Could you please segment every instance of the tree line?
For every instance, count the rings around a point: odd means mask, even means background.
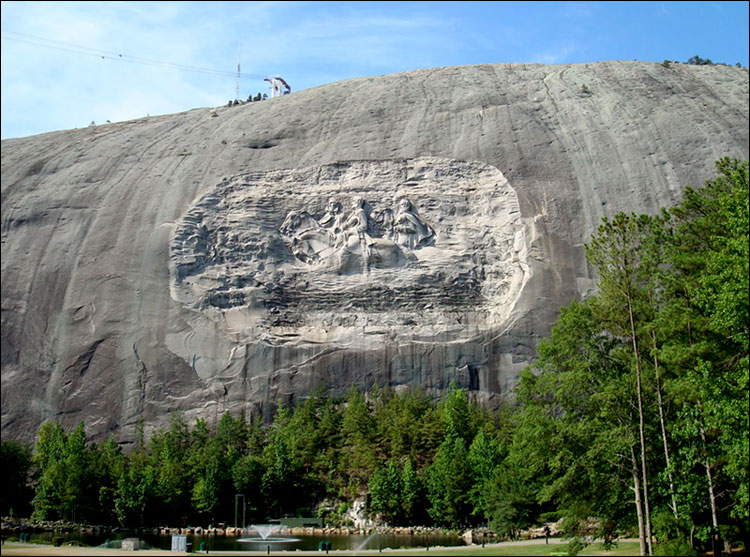
[[[224,413],[214,428],[200,417],[190,427],[180,412],[171,413],[168,427],[155,430],[146,441],[141,427],[135,447],[126,455],[112,438],[98,442],[87,442],[83,421],[69,433],[59,423],[47,422],[41,426],[33,452],[14,441],[3,441],[3,466],[18,473],[3,482],[15,489],[4,492],[2,514],[31,512],[34,519],[142,526],[235,523],[235,495],[244,494],[248,522],[264,521],[269,517],[317,515],[332,524],[346,524],[346,512],[354,500],[366,496],[370,513],[392,524],[434,524],[454,527],[481,521],[482,485],[501,458],[502,428],[498,423],[499,413],[493,413],[470,401],[466,391],[453,386],[442,402],[419,389],[398,392],[385,387],[364,393],[352,388],[344,399],[329,398],[322,387],[294,408],[281,406],[267,427],[258,419]]]
[[[199,417],[191,427],[178,411],[171,414],[168,427],[153,432],[147,441],[141,429],[135,447],[127,455],[112,439],[88,443],[83,423],[68,433],[53,421],[42,424],[33,450],[11,441],[2,441],[3,514],[30,512],[36,518],[131,526],[234,523],[236,493],[245,494],[248,523],[286,515],[317,516],[332,524],[345,524],[351,503],[365,497],[368,515],[392,525],[490,526],[503,536],[515,537],[521,529],[562,517],[566,535],[578,536],[593,530],[608,543],[624,533],[638,534],[642,554],[678,554],[723,549],[748,539],[748,523],[748,334],[748,161],[725,158],[716,162],[717,176],[698,189],[686,188],[681,203],[656,215],[619,214],[604,220],[586,246],[587,259],[597,278],[597,294],[565,306],[548,336],[539,344],[537,362],[521,373],[514,404],[491,411],[473,402],[468,393],[454,385],[440,401],[420,389],[398,390],[383,387],[364,393],[352,388],[342,400],[326,396],[324,386],[294,407],[280,407],[270,424],[226,412],[214,427]]]
[[[587,258],[598,277],[598,294],[565,307],[550,334],[539,346],[535,368],[523,372],[518,389],[519,412],[511,450],[504,464],[509,469],[506,501],[519,501],[508,510],[509,522],[525,516],[529,501],[551,505],[571,522],[570,530],[590,516],[599,518],[599,535],[606,539],[629,525],[637,528],[643,554],[684,554],[702,544],[717,555],[725,542],[748,539],[748,259],[748,162],[725,158],[716,162],[717,176],[700,189],[687,188],[679,205],[656,216],[619,214],[603,222],[586,247]]]

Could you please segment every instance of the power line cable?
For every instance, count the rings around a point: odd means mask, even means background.
[[[69,52],[132,63],[206,74],[226,76],[235,76],[247,79],[265,79],[264,75],[251,74],[205,68],[128,55],[106,50],[98,49],[50,39],[14,32],[2,31],[2,38]]]

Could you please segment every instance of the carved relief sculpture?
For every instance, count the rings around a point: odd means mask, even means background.
[[[172,296],[197,312],[195,319],[208,319],[234,343],[262,341],[274,345],[301,342],[330,342],[347,349],[360,342],[372,343],[374,339],[427,338],[436,333],[444,340],[496,327],[509,317],[527,276],[524,229],[515,192],[497,168],[483,164],[432,158],[388,161],[352,161],[316,167],[262,172],[230,178],[206,192],[175,228],[171,249]],[[180,354],[188,354],[199,338],[173,338],[169,344]],[[379,198],[362,196],[377,183],[385,195]],[[209,361],[195,364],[199,373],[208,373]],[[460,193],[470,186],[475,191],[471,197]]]
[[[422,220],[408,198],[400,199],[396,216],[389,207],[372,214],[367,200],[356,196],[352,201],[350,213],[344,218],[341,202],[329,200],[326,212],[319,221],[307,211],[290,211],[279,229],[291,252],[299,261],[311,265],[326,265],[340,271],[354,271],[358,268],[367,274],[372,263],[378,268],[397,266],[410,258],[411,251],[434,243],[435,233],[431,226]],[[354,265],[352,259],[358,260]]]
[[[394,226],[396,243],[403,248],[407,248],[411,250],[428,245],[434,240],[435,233],[433,229],[418,216],[416,210],[408,199],[404,198],[399,201],[398,210],[395,219]]]

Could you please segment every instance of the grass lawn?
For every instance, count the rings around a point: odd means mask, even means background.
[[[428,551],[420,550],[416,551],[408,550],[399,550],[397,554],[407,556],[451,556],[455,557],[464,556],[516,556],[520,557],[529,556],[562,556],[567,555],[566,544],[546,545],[542,544],[532,545],[512,544],[510,545],[495,545],[491,547],[469,547],[458,549],[432,549]],[[621,542],[612,550],[608,551],[603,549],[600,543],[594,543],[586,548],[577,555],[584,556],[636,556],[640,554],[639,542]]]

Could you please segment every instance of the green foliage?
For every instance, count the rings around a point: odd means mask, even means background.
[[[345,400],[341,426],[342,446],[340,469],[344,478],[348,480],[345,486],[342,486],[342,494],[348,499],[353,499],[365,492],[371,475],[377,470],[379,464],[375,448],[376,424],[363,394],[352,387]]]
[[[219,498],[222,479],[222,469],[221,469],[218,455],[214,454],[209,459],[194,485],[192,496],[192,502],[195,509],[199,512],[210,518],[209,523],[214,523],[215,519],[215,512],[219,504]]]
[[[434,520],[427,513],[426,471],[449,480],[433,482],[433,500],[445,502],[445,521],[456,524],[482,520],[479,511],[473,516],[470,492],[481,498],[481,489],[495,461],[496,434],[493,415],[469,402],[465,391],[456,388],[440,403],[419,390],[398,392],[379,388],[366,395],[352,388],[344,401],[326,397],[322,388],[293,408],[279,406],[272,423],[264,427],[260,420],[224,414],[213,428],[200,417],[190,428],[179,411],[171,414],[167,429],[159,428],[147,436],[139,425],[137,445],[126,456],[112,438],[97,444],[87,443],[82,424],[68,435],[59,424],[46,423],[40,431],[34,460],[36,472],[35,516],[48,519],[90,516],[129,527],[151,526],[158,524],[233,523],[235,494],[244,494],[246,519],[254,521],[282,515],[323,513],[329,520],[343,524],[344,510],[354,500],[368,495],[370,512],[397,524],[429,523]],[[435,459],[439,447],[446,442],[445,429],[451,430],[450,441],[460,448],[456,458],[445,451]],[[469,470],[467,442],[480,429],[470,458],[477,466],[477,475]]]
[[[369,509],[371,514],[380,516],[387,522],[393,524],[400,522],[403,514],[402,495],[403,489],[401,471],[394,460],[389,460],[384,468],[377,470],[371,477],[368,484],[370,499]]]
[[[451,385],[448,393],[441,403],[440,406],[446,439],[459,439],[466,447],[473,437],[474,433],[472,426],[468,400],[465,389],[458,389],[454,381]]]
[[[570,539],[566,547],[567,555],[572,556],[578,555],[582,551],[586,548],[588,544],[579,536],[575,536]]]
[[[654,555],[659,556],[671,557],[682,556],[689,556],[700,555],[695,549],[691,548],[689,541],[680,539],[678,540],[671,540],[661,541],[656,544],[654,550]]]
[[[187,478],[190,472],[187,461],[190,444],[190,432],[182,414],[178,412],[170,414],[168,431],[160,429],[152,434],[149,449],[150,454],[147,460],[154,474],[155,491],[151,507],[153,515],[179,516],[181,523],[185,518],[182,511],[189,506],[190,493],[187,487],[188,482]]]
[[[673,393],[686,403],[679,410],[679,420],[675,428],[684,464],[684,476],[689,477],[695,466],[714,468],[719,486],[726,480],[731,486],[717,491],[732,495],[722,506],[729,506],[733,517],[747,519],[748,515],[748,413],[748,240],[748,162],[725,158],[716,162],[717,178],[706,183],[704,188],[696,190],[689,188],[684,193],[684,201],[671,211],[673,234],[670,256],[673,266],[669,286],[673,294],[667,307],[670,327],[665,357],[682,372],[672,384]]]
[[[153,468],[147,464],[145,454],[138,450],[128,461],[119,479],[115,499],[115,511],[121,525],[128,527],[142,526],[151,523],[151,517],[147,512],[151,507],[152,494],[156,492],[156,478]]]
[[[660,555],[693,555],[690,549],[689,534],[690,530],[686,520],[675,518],[673,514],[665,509],[663,509],[654,514],[654,534],[659,543],[655,547],[655,554]]]
[[[376,437],[384,457],[406,458],[423,466],[427,462],[431,461],[443,436],[443,426],[435,412],[434,402],[421,388],[397,393],[389,389],[379,390],[373,409],[373,417],[376,427]]]
[[[262,481],[262,492],[269,502],[271,515],[278,516],[293,512],[296,507],[298,472],[294,462],[292,452],[294,445],[294,430],[290,427],[292,412],[287,408],[280,406],[275,416],[274,421],[268,432],[267,442],[264,448],[263,459],[265,471]]]
[[[92,470],[90,456],[87,446],[83,422],[68,435],[58,423],[46,422],[40,430],[33,461],[37,468],[37,482],[34,499],[32,503],[34,508],[33,517],[42,520],[50,520],[61,519],[75,521],[84,521],[95,517],[97,493],[93,492],[95,485],[92,481]]]
[[[631,503],[627,490],[632,450],[636,443],[635,420],[629,374],[625,365],[619,358],[613,358],[613,352],[620,344],[610,335],[603,334],[596,319],[600,300],[593,298],[585,303],[575,302],[563,310],[549,337],[539,347],[540,358],[536,366],[538,376],[528,371],[522,374],[518,392],[521,407],[518,427],[506,463],[514,470],[523,470],[522,485],[534,488],[536,481],[540,484],[536,489],[538,504],[555,504],[565,516],[586,518],[589,514],[621,522]]]
[[[395,459],[390,459],[383,468],[378,469],[371,477],[368,485],[369,493],[369,512],[371,516],[376,516],[393,525],[406,525],[420,523],[427,518],[422,513],[425,505],[422,481],[415,468],[408,459],[401,467]]]
[[[734,353],[729,355],[738,360],[747,355],[749,334],[748,295],[748,162],[725,158],[716,163],[718,177],[699,190],[687,189],[684,195],[685,200],[671,212],[675,217],[675,226],[680,242],[675,242],[675,258],[680,270],[684,280],[694,279],[687,285],[692,288],[697,310],[706,316],[712,331],[725,334],[727,344],[721,348]]]
[[[263,504],[262,481],[265,470],[262,458],[256,455],[249,454],[242,457],[236,462],[232,468],[231,475],[235,493],[243,494],[245,496],[246,514],[249,520],[255,522],[262,518],[265,511],[265,505]]]
[[[31,509],[30,504],[33,494],[28,483],[32,460],[31,451],[29,447],[19,442],[11,440],[3,440],[0,444],[0,470],[2,470],[2,477],[0,485],[0,492],[2,496],[0,503],[0,515],[4,517],[14,515],[24,517],[28,517]]]
[[[451,527],[458,527],[466,522],[471,513],[471,505],[469,499],[469,495],[471,488],[471,477],[468,465],[468,455],[464,440],[457,436],[447,436],[436,453],[434,461],[425,471],[427,495],[429,505],[428,512],[431,518],[438,524]]]
[[[694,65],[713,65],[713,62],[709,59],[704,59],[699,56],[695,55],[688,59],[687,64]]]
[[[495,473],[502,460],[501,453],[496,440],[488,437],[483,429],[478,431],[469,448],[468,461],[472,483],[469,494],[469,500],[472,506],[472,515],[490,519],[490,514],[488,510],[488,499],[489,489]]]
[[[308,496],[307,501],[299,497],[299,502],[311,506],[313,501],[337,494],[336,471],[339,455],[336,449],[340,443],[341,413],[334,403],[325,396],[325,391],[321,386],[309,398],[295,408],[290,424],[292,435],[292,459],[296,462],[299,469],[300,490]]]
[[[94,486],[98,486],[97,511],[101,523],[108,524],[116,524],[118,520],[115,505],[119,480],[126,464],[126,458],[113,438],[109,436],[107,440],[91,448],[92,452],[92,474]]]
[[[404,464],[401,474],[402,487],[401,498],[401,515],[403,523],[408,524],[422,524],[426,518],[424,514],[424,510],[426,506],[423,483],[416,469],[408,459]]]
[[[651,515],[663,551],[683,551],[690,532],[706,542],[721,535],[740,540],[747,533],[748,499],[748,162],[724,158],[717,162],[717,177],[698,190],[686,189],[682,203],[658,216],[618,214],[604,221],[587,246],[587,256],[598,277],[598,295],[582,303],[575,302],[563,310],[549,337],[538,346],[539,358],[532,372],[523,373],[517,391],[520,406],[512,446],[501,468],[506,471],[494,482],[490,504],[494,526],[510,534],[530,520],[524,513],[524,502],[536,492],[538,504],[552,504],[572,523],[596,515],[609,533],[636,525],[632,489],[643,490],[640,500],[647,524]]]
[[[496,469],[488,486],[487,497],[485,504],[485,512],[489,520],[490,527],[500,535],[513,539],[518,539],[521,530],[532,526],[541,512],[541,506],[536,503],[535,483],[529,480],[527,474],[528,470],[520,463],[514,460],[508,459]]]

